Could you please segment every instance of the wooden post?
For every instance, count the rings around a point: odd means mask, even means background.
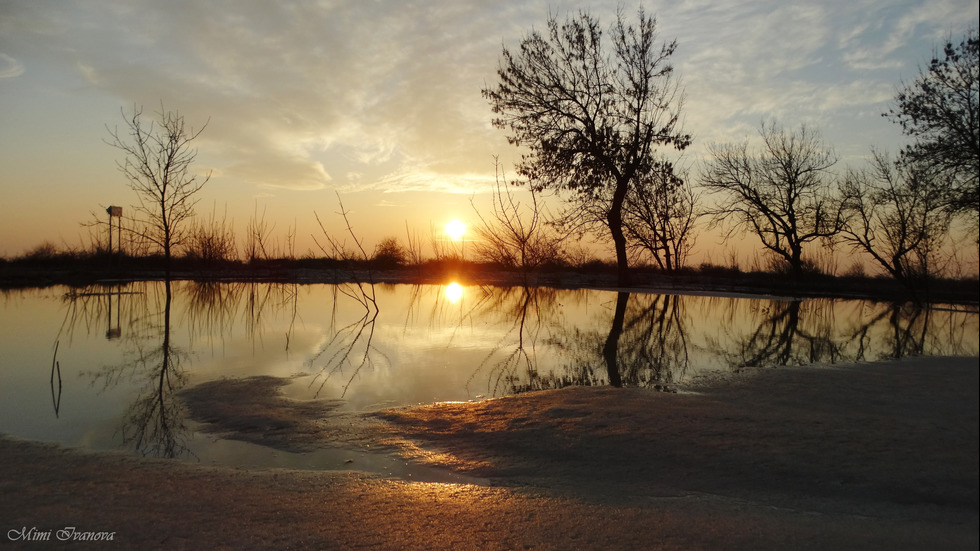
[[[109,247],[108,249],[111,254],[112,250],[112,239],[111,235],[112,231],[112,221],[113,217],[117,217],[117,226],[118,230],[117,234],[118,248],[118,252],[122,253],[121,242],[121,225],[122,207],[116,206],[110,206],[105,210],[109,215]]]
[[[108,239],[107,253],[112,253],[112,224],[113,216],[111,211],[111,207],[107,208],[107,212],[109,215]]]

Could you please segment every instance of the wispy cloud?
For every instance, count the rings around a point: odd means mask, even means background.
[[[1,53],[0,54],[0,78],[11,78],[19,76],[24,73],[24,68],[22,64],[11,56]]]

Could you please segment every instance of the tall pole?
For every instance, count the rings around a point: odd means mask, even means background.
[[[114,206],[110,206],[105,210],[109,216],[109,243],[108,252],[112,254],[112,221],[113,217],[117,218],[117,226],[118,230],[117,234],[118,238],[118,248],[120,253],[122,252],[121,237],[121,227],[122,207]]]
[[[111,255],[112,251],[112,222],[113,216],[112,215],[111,208],[106,210],[109,215],[108,241],[108,248],[107,250]]]

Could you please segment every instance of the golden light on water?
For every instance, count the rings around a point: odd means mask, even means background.
[[[458,283],[452,282],[445,287],[445,296],[451,303],[455,304],[462,298],[463,290],[462,286]]]
[[[445,232],[453,241],[459,241],[466,232],[466,226],[462,221],[455,219],[447,223],[445,227]]]

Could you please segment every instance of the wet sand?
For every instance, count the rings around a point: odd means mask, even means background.
[[[974,549],[978,548],[978,358],[921,358],[869,364],[759,370],[713,380],[697,380],[671,394],[640,389],[570,388],[485,401],[389,410],[358,420],[275,398],[262,400],[262,409],[282,427],[292,426],[290,416],[301,417],[302,447],[314,446],[319,439],[399,454],[408,459],[485,478],[489,484],[433,484],[395,480],[357,473],[227,469],[104,453],[90,453],[5,438],[0,439],[0,538],[4,545],[51,548],[61,528],[112,533],[113,543],[72,544],[70,548],[124,548],[529,549]],[[220,408],[194,416],[210,423],[214,432],[279,446],[290,445],[289,430],[268,438],[259,419],[243,423],[226,398]],[[50,530],[49,542],[8,541],[22,534],[42,534]],[[265,379],[251,391],[274,392],[276,386]]]

